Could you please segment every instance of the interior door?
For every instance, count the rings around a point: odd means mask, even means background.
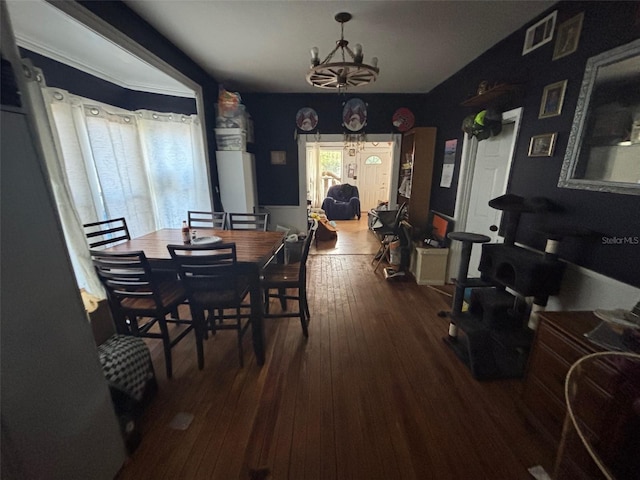
[[[506,192],[510,159],[510,149],[514,132],[514,123],[503,124],[503,129],[500,135],[479,142],[477,152],[473,174],[468,214],[467,219],[466,231],[485,235],[491,238],[491,242],[495,243],[504,241],[496,232],[490,230],[491,226],[499,226],[500,218],[502,212],[493,208],[488,205],[489,200],[502,195]],[[472,278],[480,275],[478,268],[482,248],[478,245],[473,245],[468,274]]]
[[[362,211],[366,212],[376,207],[380,201],[389,201],[389,185],[392,160],[391,155],[391,148],[379,149],[368,149],[358,152],[357,163],[357,180],[356,184],[358,187]]]

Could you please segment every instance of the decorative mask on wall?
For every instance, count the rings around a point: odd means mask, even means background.
[[[308,107],[304,107],[299,110],[296,115],[296,122],[297,128],[305,132],[311,131],[315,129],[318,123],[318,116],[315,110]]]
[[[346,102],[343,109],[343,121],[342,125],[348,130],[352,132],[357,132],[361,130],[365,127],[367,120],[367,111],[366,104],[361,99],[353,98]]]
[[[413,128],[415,120],[414,114],[407,108],[401,107],[395,111],[392,118],[392,122],[399,132],[405,132]]]

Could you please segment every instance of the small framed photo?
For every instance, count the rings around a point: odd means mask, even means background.
[[[271,165],[286,165],[286,151],[271,151],[270,154]]]
[[[557,10],[556,10],[527,29],[522,54],[525,55],[552,40],[554,31],[557,14]]]
[[[557,116],[561,114],[567,84],[567,80],[563,80],[546,86],[543,91],[539,114],[539,119]]]
[[[584,12],[577,15],[559,25],[556,38],[552,60],[556,60],[566,56],[576,51],[578,46],[581,32],[584,15]]]
[[[557,133],[548,133],[546,134],[537,135],[531,137],[528,154],[529,157],[551,157],[553,154],[556,141]]]

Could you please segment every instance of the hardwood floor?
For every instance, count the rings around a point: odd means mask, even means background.
[[[257,367],[250,343],[251,335],[245,335],[245,368],[238,368],[235,332],[221,332],[205,341],[205,369],[197,370],[195,344],[191,335],[174,348],[174,379],[166,381],[160,343],[149,341],[161,389],[144,416],[142,443],[120,472],[119,479],[249,479],[249,468],[267,467],[273,480],[386,479],[530,479],[527,468],[538,464],[551,471],[554,453],[525,424],[520,411],[522,381],[477,382],[442,340],[447,331],[447,320],[437,316],[437,312],[450,306],[443,295],[409,281],[385,280],[381,268],[374,274],[369,255],[311,255],[308,261],[311,320],[308,340],[304,339],[298,319],[274,319],[266,324],[267,356],[264,367]],[[187,430],[172,430],[168,424],[179,411],[195,415]],[[270,308],[279,309],[275,300]]]
[[[360,219],[346,220],[338,220],[336,221],[338,231],[336,240],[326,241],[314,242],[310,250],[310,255],[325,254],[359,254],[374,255],[378,250],[380,243],[374,233],[368,229],[368,220],[367,213],[363,212]]]

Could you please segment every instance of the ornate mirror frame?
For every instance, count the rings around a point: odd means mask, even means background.
[[[576,172],[578,167],[586,168],[586,164],[579,164],[585,159],[580,156],[588,155],[595,138],[590,136],[590,130],[595,132],[593,115],[594,106],[592,105],[597,84],[602,82],[605,71],[609,73],[624,65],[632,65],[631,71],[620,72],[632,80],[635,91],[640,91],[640,69],[632,68],[640,63],[640,39],[591,57],[587,62],[564,159],[557,187],[636,195],[640,195],[640,183],[599,179],[580,178]],[[631,135],[629,141],[605,144],[615,148],[623,143],[636,149],[636,142],[640,150],[640,138],[635,138],[638,134],[636,130],[640,128],[640,113],[636,110],[632,115]],[[613,88],[612,93],[618,93]],[[589,162],[594,158],[588,157]]]

